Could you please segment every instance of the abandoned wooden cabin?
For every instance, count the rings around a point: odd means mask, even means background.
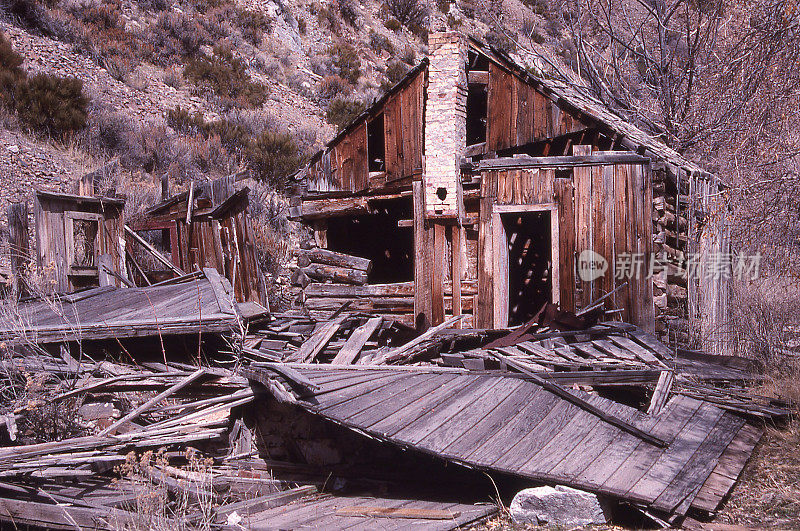
[[[358,268],[329,259],[333,273],[308,277],[335,279],[335,283],[312,283],[304,287],[304,303],[312,315],[325,316],[350,300],[350,308],[382,313],[423,328],[443,322],[447,315],[463,315],[462,326],[490,328],[523,323],[548,300],[571,312],[583,309],[604,296],[607,314],[655,331],[661,338],[685,344],[693,340],[714,351],[723,345],[729,290],[727,278],[684,277],[680,270],[688,256],[728,252],[725,205],[721,201],[719,180],[626,121],[570,84],[530,73],[502,52],[456,33],[431,34],[429,56],[341,132],[298,173],[300,185],[290,215],[312,227],[318,254],[330,251],[369,260],[369,267]],[[667,258],[672,266],[654,267]]]

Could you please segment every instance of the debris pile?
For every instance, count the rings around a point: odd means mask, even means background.
[[[459,315],[419,333],[387,316],[351,309],[347,302],[320,320],[300,312],[271,313],[255,302],[239,302],[229,280],[210,268],[143,287],[97,287],[55,297],[6,302],[0,324],[6,354],[1,365],[9,383],[0,428],[5,445],[0,450],[0,521],[49,527],[127,527],[234,525],[246,527],[399,527],[412,524],[451,530],[497,512],[496,498],[508,505],[521,486],[580,496],[596,521],[626,510],[660,524],[678,524],[683,518],[714,514],[733,487],[762,434],[763,420],[778,421],[790,413],[786,402],[754,396],[746,389],[759,379],[745,360],[670,349],[636,326],[620,322],[598,322],[599,313],[570,314],[547,304],[527,323],[509,330],[458,329]],[[520,519],[547,521],[529,498],[516,504]]]

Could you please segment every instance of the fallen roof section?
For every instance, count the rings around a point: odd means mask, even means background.
[[[161,284],[140,288],[119,288],[108,286],[94,288],[54,298],[35,299],[17,304],[7,303],[0,319],[0,339],[14,343],[48,343],[68,341],[184,334],[203,332],[227,332],[237,326],[237,307],[233,301],[233,294],[229,281],[208,267],[203,274],[193,274]]]
[[[285,376],[266,369],[248,369],[245,376],[274,388],[282,380],[299,407],[369,436],[477,468],[510,474],[533,480],[562,484],[630,501],[667,514],[684,515],[735,440],[728,457],[727,474],[739,475],[762,433],[740,417],[704,402],[680,395],[673,397],[658,415],[647,415],[625,405],[578,391],[569,391],[596,408],[593,412],[523,377],[420,367],[345,367],[293,364],[289,365],[304,378],[301,384],[285,380]],[[618,418],[666,443],[663,448],[609,420]],[[729,489],[704,490],[704,507],[720,503]]]

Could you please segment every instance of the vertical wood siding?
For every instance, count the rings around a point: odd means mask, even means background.
[[[554,203],[558,206],[559,242],[552,242],[558,245],[560,301],[562,309],[573,311],[583,307],[627,281],[629,285],[611,298],[608,306],[623,309],[622,319],[652,331],[654,316],[652,279],[648,277],[652,247],[652,194],[650,190],[649,169],[641,164],[574,167],[572,179],[556,178],[554,169],[495,170],[483,172],[478,247],[478,284],[479,298],[476,318],[478,326],[495,327],[493,312],[494,281],[498,276],[494,270],[494,257],[499,251],[492,236],[494,230],[491,213],[493,205],[524,205]],[[577,258],[583,250],[595,251],[607,260],[608,268],[602,276],[587,283],[579,278]],[[625,262],[634,255],[644,256],[637,273],[629,278],[626,270],[618,271],[617,261]]]
[[[487,151],[495,151],[581,130],[587,128],[578,118],[560,108],[533,87],[495,64],[491,62],[489,73],[487,124]]]

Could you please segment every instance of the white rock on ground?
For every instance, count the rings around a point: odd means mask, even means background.
[[[512,519],[518,524],[577,526],[607,523],[608,505],[599,499],[595,494],[560,485],[555,487],[545,486],[525,489],[517,493],[513,499],[510,508]]]

